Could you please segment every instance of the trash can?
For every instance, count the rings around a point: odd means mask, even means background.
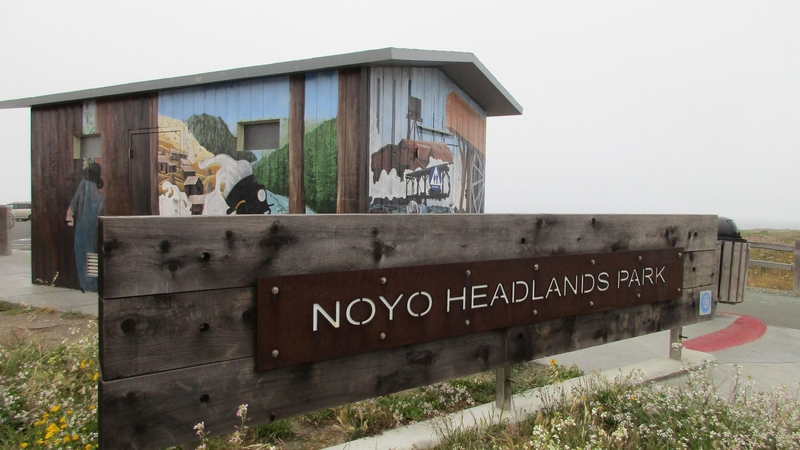
[[[738,228],[732,219],[719,216],[718,221],[718,235],[717,250],[719,267],[718,274],[718,301],[724,303],[741,303],[744,298],[749,257],[749,243],[742,237]]]

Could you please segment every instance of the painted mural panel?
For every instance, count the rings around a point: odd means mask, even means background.
[[[159,96],[158,186],[160,215],[284,214],[289,212],[288,127],[290,99],[289,77],[281,77],[197,88],[162,92]],[[336,72],[309,75],[307,82],[305,145],[307,213],[321,212],[335,212],[336,183]],[[333,195],[333,211],[328,200]],[[329,146],[331,132],[333,137]]]
[[[73,195],[66,212],[66,226],[74,228],[74,247],[75,265],[78,277],[79,287],[84,292],[98,292],[97,271],[97,231],[98,217],[105,214],[105,204],[100,190],[104,185],[102,174],[100,146],[100,139],[97,135],[97,105],[95,101],[83,102],[82,127],[82,136],[75,136],[73,142],[73,158],[82,160],[81,179]],[[97,147],[88,152],[88,147]]]
[[[308,74],[306,78],[305,97],[304,172],[304,188],[307,211],[319,213],[336,213],[337,209],[338,148],[337,131],[338,90],[338,72],[330,71]]]
[[[371,69],[370,98],[370,141],[369,145],[371,177],[369,183],[370,211],[394,213],[455,212],[484,212],[484,183],[486,115],[484,111],[440,71],[434,68],[384,68]]]

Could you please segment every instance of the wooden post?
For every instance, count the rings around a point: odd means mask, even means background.
[[[511,365],[505,365],[496,369],[496,406],[501,409],[505,410],[509,410],[511,406],[512,389],[511,384]]]
[[[800,294],[800,239],[796,239],[795,242],[794,254],[793,263],[793,289],[795,294]]]
[[[306,210],[305,202],[304,179],[304,127],[305,113],[304,109],[305,103],[305,75],[292,75],[290,79],[290,107],[289,130],[289,207],[291,214],[304,214]]]
[[[0,205],[0,256],[8,256],[12,254],[12,248],[11,229],[15,224],[13,216],[11,214],[11,208],[8,206]]]
[[[676,327],[670,329],[670,341],[669,358],[671,359],[681,361],[681,352],[682,348],[681,341],[682,327]]]

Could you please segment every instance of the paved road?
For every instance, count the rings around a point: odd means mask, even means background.
[[[15,222],[15,226],[11,228],[12,250],[30,250],[31,228],[31,221],[24,221],[22,222]]]
[[[747,288],[745,296],[745,302],[737,304],[725,304],[721,303],[717,305],[718,312],[730,314],[751,316],[757,318],[770,327],[779,327],[800,330],[800,297],[786,291],[781,291]]]

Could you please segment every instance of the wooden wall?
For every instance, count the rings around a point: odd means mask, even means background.
[[[32,108],[31,130],[32,180],[32,281],[55,282],[56,286],[80,289],[74,255],[74,229],[66,225],[66,212],[82,177],[83,160],[74,158],[73,147],[74,138],[83,135],[83,103]],[[97,100],[97,132],[101,137],[102,154],[100,161],[104,186],[101,191],[107,215],[151,214],[156,211],[156,197],[153,191],[156,162],[157,135],[149,130],[157,131],[157,101],[154,95]]]
[[[338,141],[338,184],[337,213],[362,213],[367,211],[367,198],[366,191],[369,160],[367,156],[368,136],[369,132],[366,120],[368,113],[369,77],[367,68],[358,68],[339,71],[339,93],[337,137]]]
[[[411,215],[370,214],[207,217],[109,217],[101,219],[100,297],[100,439],[102,448],[161,448],[196,439],[191,427],[202,420],[213,433],[233,432],[236,421],[236,406],[247,402],[250,426],[524,361],[713,319],[698,314],[699,292],[715,289],[717,216],[615,216],[439,214]],[[681,298],[463,336],[282,369],[256,373],[256,283],[260,277],[572,254],[654,249],[682,247],[683,283]]]

